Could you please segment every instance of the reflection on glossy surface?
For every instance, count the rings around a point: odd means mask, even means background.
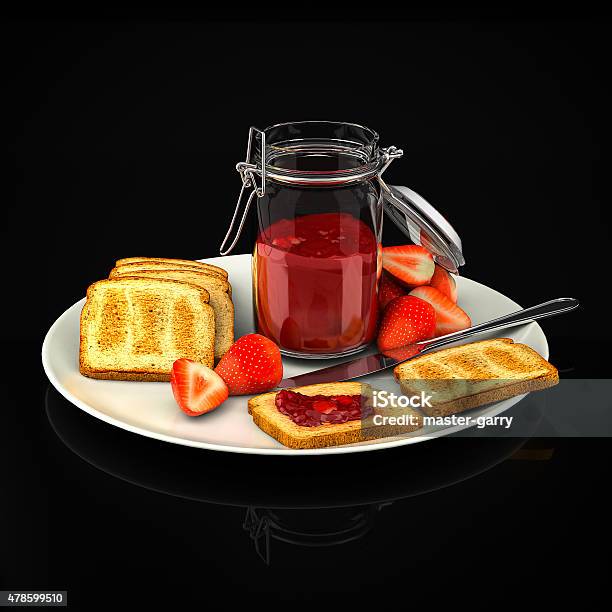
[[[272,542],[277,541],[301,547],[317,548],[346,544],[363,537],[374,529],[389,507],[395,503],[409,504],[408,499],[465,481],[497,465],[523,446],[525,439],[453,439],[444,444],[440,440],[404,449],[395,449],[372,455],[336,455],[320,457],[253,457],[218,453],[166,444],[117,430],[78,410],[49,386],[46,396],[47,416],[54,431],[66,446],[85,461],[110,475],[138,486],[169,495],[212,504],[244,507],[244,522],[234,524],[253,540],[255,551],[268,565],[272,558]],[[453,461],[448,461],[449,447],[453,454]]]

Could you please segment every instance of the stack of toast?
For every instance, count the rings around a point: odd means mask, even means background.
[[[118,260],[108,279],[93,283],[88,289],[86,302],[81,315],[80,355],[79,360],[81,373],[92,378],[120,380],[169,381],[174,360],[185,357],[212,368],[234,342],[234,309],[227,272],[220,267],[195,261],[158,258],[128,258]]]

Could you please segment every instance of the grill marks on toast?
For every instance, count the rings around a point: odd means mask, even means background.
[[[212,274],[204,271],[204,268],[174,267],[170,264],[156,262],[144,263],[129,263],[113,269],[110,274],[110,278],[121,278],[127,276],[168,279],[195,284],[207,290],[210,295],[210,302],[215,314],[216,339],[215,344],[215,357],[218,361],[234,342],[234,307],[231,298],[231,287],[228,281],[217,274]]]
[[[183,333],[179,336],[172,338],[175,350],[179,352],[183,352],[188,349],[188,345],[191,338],[195,338],[197,333],[196,318],[189,301],[185,298],[180,298],[174,305],[172,310],[171,323],[167,328],[167,333],[172,336],[172,329],[182,329]]]
[[[525,345],[515,344],[509,339],[498,339],[484,341],[431,353],[402,364],[396,368],[402,377],[416,379],[467,379],[471,380],[486,379],[522,379],[526,377],[532,378],[549,372],[551,366],[534,351]]]
[[[111,330],[109,332],[100,336],[96,341],[100,351],[110,351],[121,350],[121,347],[128,342],[129,330],[124,324],[129,315],[129,305],[124,292],[116,290],[112,292],[112,299],[104,302],[102,307],[99,311],[98,318],[95,323],[98,328]]]
[[[446,416],[521,394],[555,385],[558,381],[558,371],[529,346],[513,342],[511,338],[502,338],[477,342],[426,354],[399,365],[393,371],[402,391],[407,396],[423,391],[433,393],[432,407],[423,409],[429,416]]]
[[[212,367],[214,360],[214,312],[208,303],[209,293],[201,287],[171,280],[124,277],[96,282],[88,288],[87,299],[81,315],[80,372],[86,376],[103,379],[169,381],[172,365],[177,358],[185,357]]]
[[[509,346],[525,346],[523,345],[508,345],[504,348],[500,349],[495,346],[484,347],[484,356],[493,371],[500,371],[504,374],[503,378],[523,378],[526,374],[530,377],[546,374],[549,370],[549,364],[541,359],[539,355],[534,355],[522,349],[516,352],[509,348]]]
[[[163,341],[158,334],[151,334],[150,330],[161,329],[167,328],[164,322],[164,316],[166,309],[163,299],[140,292],[140,295],[134,296],[133,300],[128,292],[127,298],[131,303],[132,317],[137,321],[142,322],[133,331],[133,350],[136,355],[145,355],[157,353],[161,353],[164,346],[172,345],[171,338],[168,338],[167,329]],[[129,324],[127,328],[132,328]]]

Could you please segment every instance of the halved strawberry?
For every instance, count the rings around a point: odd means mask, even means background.
[[[436,326],[435,312],[433,307],[425,301],[410,295],[395,298],[387,305],[380,325],[378,339],[378,347],[383,352],[433,337]]]
[[[276,387],[282,378],[283,369],[279,347],[273,342],[260,334],[249,334],[240,338],[232,345],[219,362],[214,371],[226,382],[230,395],[242,395],[260,393],[267,391]]]
[[[429,302],[435,310],[436,320],[435,336],[440,336],[467,328],[471,326],[471,319],[463,310],[454,303],[445,295],[436,288],[428,286],[417,287],[408,294]]]
[[[457,289],[456,282],[449,272],[437,264],[436,263],[434,273],[429,284],[448,297],[453,303],[457,303]]]
[[[397,297],[407,294],[407,291],[396,283],[388,273],[384,273],[381,278],[378,291],[378,299],[381,312],[386,307],[388,303]]]
[[[190,416],[197,416],[213,410],[228,398],[228,387],[219,375],[211,369],[204,365],[182,357],[174,362],[171,374],[171,386],[176,402],[183,411]]]
[[[406,284],[414,287],[422,285],[428,284],[434,272],[434,262],[431,253],[421,246],[415,245],[403,245],[405,246],[383,247],[383,267],[394,276]]]

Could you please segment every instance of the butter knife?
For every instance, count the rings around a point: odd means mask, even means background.
[[[477,334],[497,329],[512,327],[574,310],[579,306],[578,300],[571,298],[558,298],[538,305],[516,311],[507,315],[476,325],[466,329],[429,340],[425,340],[393,351],[400,352],[414,353],[411,357],[398,359],[381,353],[372,354],[304,374],[286,378],[279,383],[278,388],[284,388],[321,383],[349,380],[387,369],[424,353]]]

